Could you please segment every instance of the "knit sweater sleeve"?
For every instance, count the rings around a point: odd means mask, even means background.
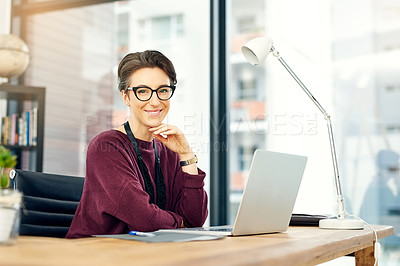
[[[204,189],[204,179],[206,174],[200,169],[198,169],[198,175],[192,175],[182,171],[182,167],[177,163],[176,178],[182,180],[181,190],[177,194],[176,203],[174,211],[180,215],[184,218],[184,227],[199,227],[203,225],[206,219],[208,214],[207,203],[207,195]]]
[[[206,174],[202,170],[198,168],[198,174],[195,175],[184,172],[180,163],[180,158],[178,154],[172,151],[160,142],[156,141],[160,154],[162,171],[163,171],[165,177],[167,194],[167,209],[177,214],[183,218],[183,225],[186,227],[198,227],[203,225],[207,217],[208,213],[207,204],[208,200],[206,192],[204,189],[204,181]]]

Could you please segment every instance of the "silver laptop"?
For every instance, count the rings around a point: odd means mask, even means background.
[[[224,235],[230,235],[235,236],[281,232],[286,231],[288,227],[308,157],[274,152],[257,149],[254,154],[247,183],[243,193],[243,197],[233,226],[218,226],[195,228],[189,228],[165,230],[160,231],[167,231]]]

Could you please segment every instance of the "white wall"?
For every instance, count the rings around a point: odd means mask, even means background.
[[[10,32],[11,12],[11,0],[1,0],[0,3],[0,34],[9,34]]]

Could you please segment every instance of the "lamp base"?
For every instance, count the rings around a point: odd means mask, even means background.
[[[336,219],[323,219],[319,221],[319,227],[322,229],[328,229],[349,230],[359,230],[364,229],[364,222],[360,220],[353,219],[349,219],[343,218],[345,219],[340,219],[334,218]]]

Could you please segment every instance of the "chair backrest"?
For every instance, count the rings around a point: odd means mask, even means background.
[[[59,175],[15,169],[10,172],[11,186],[23,193],[22,199],[22,203],[20,225],[20,235],[60,237],[65,237],[68,231],[81,197],[83,189],[84,178],[80,177]]]

